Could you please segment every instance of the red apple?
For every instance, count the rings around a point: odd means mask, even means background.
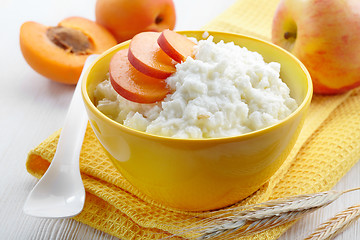
[[[176,14],[174,4],[172,0],[97,0],[95,8],[96,22],[102,25],[110,31],[115,37],[118,42],[122,42],[130,39],[138,33],[145,31],[155,31],[159,32],[165,29],[173,29],[176,21]]]
[[[325,94],[333,94],[345,92],[360,85],[360,0],[355,0],[281,0],[276,11],[273,19],[272,34],[272,42],[288,50],[300,59],[309,71],[313,81],[314,89],[314,93]]]

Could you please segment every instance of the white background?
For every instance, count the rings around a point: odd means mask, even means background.
[[[23,214],[22,207],[27,195],[35,184],[37,180],[26,172],[25,163],[28,152],[55,131],[62,127],[67,109],[75,87],[55,83],[39,75],[30,68],[22,57],[19,46],[19,30],[22,23],[26,21],[35,21],[47,25],[55,25],[64,18],[70,16],[82,16],[94,20],[94,14],[95,0],[0,0],[0,122],[0,239],[34,239],[38,240],[57,239],[115,239],[115,238],[73,220],[57,220],[33,218]],[[175,0],[177,15],[177,23],[176,30],[183,30],[198,29],[230,6],[236,0]],[[301,220],[280,238],[283,239],[301,239],[311,232],[317,225],[331,216],[349,206],[360,202],[360,193],[356,192],[343,196],[333,204]],[[358,163],[341,181],[335,188],[339,190],[360,186],[360,167]],[[360,223],[358,221],[335,239],[360,239]]]

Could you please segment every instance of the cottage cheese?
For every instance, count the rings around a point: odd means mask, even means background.
[[[95,90],[97,108],[111,118],[125,125],[135,129],[153,134],[178,138],[212,138],[234,136],[261,129],[276,123],[290,114],[297,108],[297,103],[290,95],[290,91],[286,84],[280,79],[280,64],[275,62],[265,63],[261,55],[231,43],[220,42],[215,44],[211,36],[206,40],[199,41],[195,47],[195,59],[188,57],[186,61],[176,65],[176,73],[167,79],[167,84],[174,91],[161,102],[154,104],[141,104],[132,102],[123,98],[114,91],[108,79],[100,83]]]

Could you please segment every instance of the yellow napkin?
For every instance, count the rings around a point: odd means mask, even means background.
[[[278,172],[260,189],[253,195],[237,205],[260,202],[290,195],[323,191],[331,189],[341,178],[357,161],[360,157],[360,88],[344,94],[335,96],[314,96],[303,130],[295,146],[290,155]],[[90,127],[88,126],[80,158],[80,165],[84,184],[87,192],[84,210],[74,219],[122,239],[157,239],[170,236],[174,229],[186,229],[188,223],[182,220],[191,218],[195,213],[178,212],[159,205],[137,191],[116,171],[103,151]],[[247,34],[269,40],[271,28],[271,22],[278,0],[238,0],[235,4],[207,25],[204,29],[211,30],[217,30]],[[59,130],[30,152],[26,164],[28,172],[39,178],[44,174],[54,154],[60,131]],[[276,239],[292,224],[287,224],[259,234],[241,239]]]

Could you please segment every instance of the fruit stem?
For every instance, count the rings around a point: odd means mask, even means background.
[[[292,38],[296,38],[297,35],[296,32],[285,32],[284,34],[284,38],[287,39]]]
[[[161,23],[163,21],[163,17],[160,15],[158,15],[155,20],[155,24],[157,24],[157,25]]]

